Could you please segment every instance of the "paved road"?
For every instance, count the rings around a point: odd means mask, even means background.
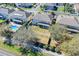
[[[14,55],[6,51],[0,49],[0,56],[14,56]]]

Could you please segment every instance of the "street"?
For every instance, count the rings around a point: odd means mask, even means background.
[[[0,50],[0,56],[14,56],[14,55],[8,52],[1,49]]]

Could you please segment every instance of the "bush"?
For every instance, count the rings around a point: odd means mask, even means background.
[[[33,56],[41,56],[44,55],[40,52],[36,52],[32,50],[34,49],[28,48],[24,48],[20,47],[20,53],[21,51],[22,55]]]
[[[78,56],[79,54],[79,36],[78,38],[79,34],[78,36],[74,36],[72,39],[72,40],[65,41],[60,45],[60,49],[65,55]]]

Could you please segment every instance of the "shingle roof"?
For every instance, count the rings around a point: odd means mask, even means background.
[[[15,3],[16,6],[19,7],[19,5],[22,6],[27,6],[25,7],[32,6],[32,3]]]
[[[0,14],[4,15],[5,16],[9,15],[8,14],[8,9],[4,8],[0,8]]]
[[[39,14],[41,13],[37,14],[32,18],[35,20],[39,22],[42,22],[51,24],[51,21],[48,15],[46,14]]]
[[[73,16],[66,16],[68,15],[61,16],[61,15],[57,17],[57,19],[56,23],[59,23],[60,24],[72,26],[79,27],[78,19],[77,19]]]
[[[8,16],[11,18],[18,18],[26,20],[25,19],[27,18],[25,12],[21,11],[14,11]]]

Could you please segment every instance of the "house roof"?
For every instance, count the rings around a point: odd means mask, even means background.
[[[46,3],[45,6],[46,4],[45,10],[53,10],[54,8],[55,5],[56,7],[56,3]]]
[[[36,14],[33,18],[33,20],[37,20],[35,21],[40,22],[51,24],[51,21],[48,15],[46,14],[41,14],[40,13]]]
[[[0,8],[0,14],[4,15],[5,16],[9,15],[8,14],[8,9],[4,8]]]
[[[27,18],[25,12],[21,11],[12,11],[14,12],[10,13],[9,18],[18,18],[24,20]]]
[[[76,17],[72,16],[64,15],[63,16],[59,15],[57,18],[56,23],[63,24],[63,25],[67,25],[77,27],[79,27],[79,21]]]
[[[47,3],[44,5],[49,6],[63,6],[63,3]]]
[[[13,12],[14,11],[16,10],[12,9],[9,9],[9,14]]]
[[[14,4],[18,7],[26,6],[27,7],[32,6],[32,3],[16,3]]]

